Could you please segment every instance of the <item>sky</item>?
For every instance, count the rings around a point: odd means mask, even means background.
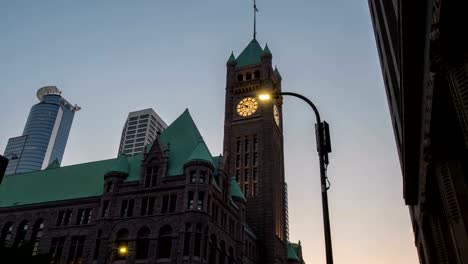
[[[169,124],[188,108],[213,155],[222,153],[226,62],[232,50],[237,56],[252,39],[253,25],[252,0],[175,0],[101,1],[81,0],[0,1],[0,125],[0,154],[4,151],[8,138],[21,135],[31,106],[38,102],[35,93],[42,86],[57,85],[67,100],[82,107],[76,114],[61,166],[116,157],[122,128],[128,112],[151,107]],[[329,203],[335,263],[409,264],[418,263],[408,208],[403,204],[401,172],[367,4],[367,0],[258,0],[257,38],[261,45],[267,43],[273,55],[273,63],[278,66],[283,78],[282,85],[284,91],[298,92],[310,98],[318,107],[322,117],[330,124],[332,145],[328,174],[331,184]],[[288,184],[290,241],[301,241],[306,263],[325,263],[318,157],[315,151],[314,118],[309,106],[294,98],[285,98],[283,108],[286,179]]]

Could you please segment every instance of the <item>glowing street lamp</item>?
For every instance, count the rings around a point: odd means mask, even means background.
[[[120,247],[119,245],[118,252],[121,256],[125,256],[128,252],[128,249],[126,245],[121,245]]]
[[[320,115],[315,105],[306,97],[296,93],[288,92],[282,92],[278,93],[262,93],[258,95],[259,100],[264,102],[279,98],[284,95],[294,96],[303,100],[313,109],[317,120],[316,129],[317,151],[319,156],[321,185],[323,214],[326,254],[327,264],[333,264],[333,260],[331,236],[329,213],[327,192],[329,188],[329,182],[326,173],[326,169],[329,163],[328,155],[331,151],[329,128],[328,123],[320,120]]]

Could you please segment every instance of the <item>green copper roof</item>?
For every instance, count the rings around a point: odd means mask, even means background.
[[[98,196],[102,194],[103,188],[104,174],[119,163],[118,159],[105,160],[68,166],[43,170],[8,176],[5,177],[0,185],[0,207],[6,207],[72,199]],[[128,157],[129,171],[129,175],[126,181],[138,179],[140,174],[140,165],[142,158],[142,154]]]
[[[299,262],[300,260],[297,253],[297,247],[293,247],[295,246],[291,243],[288,243],[287,248],[288,260],[291,260]]]
[[[192,153],[187,160],[187,162],[192,161],[204,161],[214,165],[214,162],[212,157],[206,145],[203,141],[200,141],[195,148]]]
[[[241,199],[239,200],[246,201],[246,199],[237,182],[235,179],[232,179],[231,182],[230,191],[231,197]]]
[[[236,61],[236,59],[233,53],[234,52],[232,52],[227,62],[228,64],[231,63],[235,63]]]
[[[238,68],[250,65],[260,64],[261,62],[261,56],[263,52],[263,50],[260,45],[256,39],[253,39],[247,46],[240,54],[236,60],[237,64],[236,63],[236,68]]]
[[[129,170],[129,166],[127,158],[127,155],[123,154],[120,154],[117,159],[113,164],[109,171],[106,173],[119,173],[128,174]]]
[[[56,167],[58,162],[52,162],[46,170],[29,172],[5,177],[0,186],[0,207],[6,207],[82,198],[98,196],[102,194],[105,174],[109,172],[118,172],[128,174],[124,182],[137,181],[140,176],[140,167],[144,155],[141,153],[133,156],[120,155],[118,158],[62,167]],[[189,113],[186,109],[160,136],[160,141],[164,149],[169,147],[168,176],[183,175],[183,165],[190,160],[205,160],[211,163],[217,169],[219,161],[222,157],[212,157]]]
[[[267,44],[266,44],[264,49],[262,53],[262,55],[271,55],[272,54]]]
[[[187,108],[171,125],[166,128],[160,136],[160,141],[164,149],[168,146],[169,150],[168,172],[168,176],[182,175],[184,164],[189,161],[193,154],[199,158],[206,159],[213,163],[212,159],[202,137],[191,116]],[[200,146],[196,152],[199,143],[203,143],[204,146]]]
[[[277,67],[275,66],[274,74],[280,79],[282,79],[281,75]]]
[[[60,163],[59,163],[58,159],[56,159],[45,168],[47,169],[53,169],[58,168],[60,167]]]

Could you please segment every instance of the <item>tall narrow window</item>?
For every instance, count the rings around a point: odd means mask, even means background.
[[[169,195],[164,195],[163,198],[161,210],[161,213],[166,213],[168,211],[169,199]]]
[[[1,238],[0,241],[2,245],[8,245],[10,242],[12,237],[13,231],[13,223],[11,222],[9,222],[5,224],[2,230]]]
[[[225,264],[226,255],[225,242],[222,240],[220,243],[220,251],[218,264]]]
[[[107,200],[103,202],[103,209],[102,207],[101,217],[108,217],[109,213],[109,201]]]
[[[199,222],[196,226],[195,233],[194,250],[194,256],[199,257],[200,257],[201,253],[201,249],[202,231],[202,226]]]
[[[235,174],[235,179],[238,183],[239,182],[240,172],[240,170],[238,169],[236,169]]]
[[[208,264],[216,264],[217,245],[217,240],[215,235],[213,234],[212,233],[210,240],[210,248],[209,253]]]
[[[248,183],[249,181],[249,169],[245,169],[244,172],[244,182]]]
[[[212,196],[208,195],[207,202],[207,212],[210,213],[210,209],[211,197]]]
[[[244,185],[244,192],[245,196],[249,196],[249,185],[250,184],[246,183]]]
[[[158,259],[167,258],[171,258],[172,246],[172,229],[170,226],[166,225],[161,228],[159,232],[158,250],[157,254]]]
[[[191,230],[192,232],[191,228],[192,228],[190,223],[187,223],[185,227],[184,240],[184,244],[183,255],[185,256],[189,256],[190,250],[190,246]]]
[[[148,258],[149,248],[149,239],[150,231],[147,227],[143,227],[138,231],[136,243],[136,259],[146,259]]]
[[[59,211],[57,219],[56,225],[59,226],[62,224],[65,212],[66,211]]]
[[[258,150],[258,139],[256,135],[254,135],[253,142],[253,150],[256,151]]]
[[[149,198],[148,209],[147,214],[149,215],[153,215],[154,211],[155,203],[155,197],[151,197]]]
[[[193,209],[194,207],[194,193],[193,191],[189,191],[188,193],[187,208],[189,209]]]
[[[194,170],[189,172],[190,177],[190,181],[191,183],[195,183],[196,181],[196,171]]]
[[[127,217],[131,217],[133,216],[133,212],[135,203],[135,201],[136,200],[132,199],[130,200],[129,201],[129,205],[127,213],[126,217],[127,215]]]
[[[199,192],[198,194],[197,205],[197,209],[199,210],[203,210],[204,206],[204,197],[205,193],[203,192]]]
[[[112,191],[113,183],[112,181],[109,181],[106,186],[106,192],[111,192]]]
[[[171,213],[175,212],[176,208],[177,200],[177,195],[175,194],[171,195],[170,196],[170,203],[169,212]]]
[[[82,262],[83,251],[85,239],[85,236],[74,236],[71,238],[71,242],[66,263],[69,264],[81,264]]]
[[[83,224],[89,224],[91,222],[92,214],[92,208],[86,208],[85,211],[84,215],[84,219]]]
[[[79,209],[78,212],[76,221],[76,225],[79,225],[83,224],[84,220],[84,209]]]
[[[33,228],[33,232],[32,234],[31,241],[33,244],[32,256],[37,255],[40,241],[43,235],[43,232],[45,224],[44,220],[41,219],[37,221],[36,222]]]
[[[50,263],[53,264],[59,264],[62,255],[64,243],[65,241],[65,237],[54,237],[51,242],[51,246],[49,254],[50,258]]]
[[[19,247],[20,246],[22,245],[26,237],[27,232],[29,228],[29,221],[25,220],[23,220],[20,224],[18,228],[17,233],[14,244]]]
[[[230,247],[229,250],[228,264],[234,264],[234,252],[232,247]]]
[[[72,210],[70,209],[68,210],[66,210],[63,222],[63,225],[66,226],[70,223],[72,216]]]
[[[244,162],[244,166],[248,166],[249,160],[249,154],[247,153],[246,152]]]
[[[120,248],[123,247],[128,248],[128,244],[129,232],[127,229],[122,229],[118,231],[117,235],[116,244],[116,248]],[[119,254],[118,252],[114,252],[116,253],[114,257],[115,260],[125,260],[127,256],[126,254]]]
[[[141,216],[145,216],[147,214],[148,204],[148,197],[144,197],[142,198],[141,209],[140,214]]]
[[[128,207],[128,200],[122,200],[121,202],[120,217],[122,218],[127,215]]]
[[[149,166],[151,167],[147,167],[146,172],[145,182],[145,186],[146,188],[151,187],[155,187],[157,183],[157,178],[159,171],[159,167],[157,166]]]
[[[99,230],[97,234],[93,255],[93,260],[98,260],[100,248],[101,242],[102,230]]]
[[[250,143],[248,138],[245,138],[244,144],[245,148],[244,149],[246,153],[249,152],[250,148]]]
[[[256,152],[254,152],[253,157],[253,166],[257,166],[258,164],[258,153]]]
[[[237,138],[236,145],[236,152],[239,153],[240,153],[241,146],[241,142],[240,138]]]
[[[241,164],[240,159],[240,155],[237,155],[236,158],[236,167],[239,168],[240,166],[240,162]]]
[[[207,175],[206,171],[200,171],[199,180],[200,183],[205,183],[206,175]]]

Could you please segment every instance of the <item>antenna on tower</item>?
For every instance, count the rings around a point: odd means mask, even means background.
[[[256,39],[256,14],[258,11],[257,7],[256,6],[256,0],[252,1],[254,2],[254,6],[253,4],[254,10],[254,27],[253,38]]]

